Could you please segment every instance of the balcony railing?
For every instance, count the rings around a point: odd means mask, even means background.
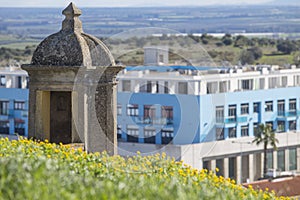
[[[139,124],[149,124],[166,125],[173,125],[173,119],[171,118],[158,118],[152,119],[154,118],[144,117],[136,116],[135,118],[134,116],[134,121]]]
[[[300,111],[295,110],[291,110],[289,111],[285,111],[287,112],[282,111],[278,111],[277,113],[278,117],[295,117],[300,116]]]
[[[229,118],[225,118],[224,121],[225,124],[236,123],[237,122],[237,118],[235,117],[227,117]]]
[[[285,116],[287,117],[300,116],[300,111],[292,110],[294,111],[289,111],[285,112]]]
[[[248,119],[245,115],[244,117],[238,117],[237,120],[238,123],[243,123],[247,122],[247,118]]]
[[[224,123],[226,124],[237,123],[243,123],[247,122],[248,118],[245,116],[241,117],[229,117],[224,119]]]

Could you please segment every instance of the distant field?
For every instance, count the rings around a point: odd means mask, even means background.
[[[239,64],[241,59],[241,52],[251,48],[251,46],[234,46],[234,43],[230,45],[221,44],[223,39],[219,37],[209,37],[207,43],[203,45],[203,42],[187,37],[182,36],[178,37],[173,36],[171,37],[161,37],[133,38],[122,40],[109,38],[103,41],[107,44],[116,60],[126,65],[143,65],[143,47],[148,46],[168,46],[170,51],[170,64],[192,65],[201,66],[220,66],[225,64],[233,66]],[[0,48],[5,48],[12,49],[14,52],[9,52],[5,55],[0,55],[0,65],[5,66],[12,60],[15,60],[20,63],[29,62],[36,45],[38,45],[41,39],[21,38],[19,36],[9,35],[0,35]],[[293,64],[295,55],[293,54],[284,55],[277,51],[276,45],[264,45],[254,44],[260,47],[263,56],[252,63],[282,65],[289,64]],[[248,39],[257,42],[258,38]],[[29,47],[30,51],[28,54],[28,48]],[[27,54],[23,53],[27,50]],[[235,36],[233,38],[234,41]]]
[[[283,65],[291,63],[293,63],[293,55],[283,55],[269,56],[265,56],[265,55],[257,62],[262,63],[266,63],[274,65]]]
[[[1,45],[0,44],[0,48],[2,47],[16,49],[25,49],[26,45],[27,46],[37,45],[39,43],[37,42],[12,42],[12,43]]]

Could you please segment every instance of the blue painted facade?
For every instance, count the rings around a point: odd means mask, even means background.
[[[28,136],[28,107],[29,91],[28,89],[16,88],[0,88],[0,134],[9,134],[13,135],[16,133],[20,134],[18,135]]]
[[[255,127],[261,123],[270,123],[278,133],[283,132],[296,131],[300,131],[300,86],[289,87],[262,89],[198,95],[190,94],[174,94],[121,91],[117,92],[118,112],[117,120],[118,122],[118,138],[123,141],[132,142],[145,143],[166,144],[170,143],[177,144],[187,144],[230,139],[255,135]],[[29,91],[25,88],[6,88],[2,87],[0,90],[0,102],[8,102],[8,105],[0,112],[0,134],[6,133],[13,134],[17,132],[22,135],[28,136],[28,107]],[[22,102],[25,104],[21,108],[15,103]],[[160,73],[168,72],[171,67],[167,67],[166,70]],[[167,76],[164,80],[168,80]]]
[[[118,103],[122,110],[118,116],[118,136],[123,141],[128,141],[127,128],[133,126],[138,128],[139,140],[134,142],[144,143],[147,136],[144,135],[144,129],[155,129],[155,144],[162,144],[162,131],[168,128],[173,131],[172,144],[188,144],[250,136],[254,136],[256,126],[261,123],[270,123],[278,133],[292,131],[300,130],[300,123],[299,119],[300,113],[300,87],[287,87],[285,88],[276,88],[272,89],[231,92],[214,94],[196,95],[168,94],[159,94],[123,92],[118,92]],[[163,106],[169,106],[173,107],[173,114],[172,123],[165,123],[157,124],[153,122],[143,121],[145,105],[152,105],[155,107],[156,119],[162,119],[161,110]],[[138,114],[135,116],[129,116],[126,110],[128,104],[134,104],[138,105]],[[216,108],[223,108],[223,116],[218,117],[216,113]],[[229,108],[235,108],[235,115],[230,117]],[[272,110],[271,108],[266,105],[272,103]],[[154,143],[153,141],[148,143]]]

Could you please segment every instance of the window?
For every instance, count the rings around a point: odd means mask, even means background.
[[[25,121],[23,120],[15,120],[14,128],[14,132],[17,133],[19,134],[17,135],[21,135],[24,136],[25,134]]]
[[[228,131],[229,138],[236,138],[236,127],[232,127],[234,128],[229,128]]]
[[[0,86],[6,86],[6,79],[4,75],[1,75],[0,78]]]
[[[289,121],[289,130],[292,131],[296,130],[297,124],[296,120],[291,120],[293,121]]]
[[[159,93],[159,83],[160,82],[156,81],[156,93]]]
[[[122,83],[122,90],[123,92],[127,92],[131,91],[131,81],[129,80],[123,80]]]
[[[169,94],[169,85],[167,81],[165,81],[164,84],[164,92],[165,94]]]
[[[260,85],[259,89],[264,89],[265,87],[265,78],[260,78],[259,81],[259,85]]]
[[[172,142],[174,135],[174,131],[170,129],[162,129],[161,134],[161,138],[162,136],[161,141],[162,139],[162,144],[168,144]]]
[[[224,129],[222,128],[216,128],[216,140],[224,140]]]
[[[223,93],[228,91],[227,82],[228,81],[220,81],[219,84],[219,89],[220,93]]]
[[[164,56],[160,54],[159,57],[159,61],[160,63],[164,63]]]
[[[216,175],[219,176],[224,176],[224,172],[223,174],[224,170],[224,159],[216,159],[216,168],[220,169],[217,171],[216,170]]]
[[[118,124],[117,127],[117,137],[119,140],[122,136],[122,130],[121,125]]]
[[[151,81],[147,81],[147,87],[146,85],[147,93],[152,93],[152,82]]]
[[[271,151],[269,152],[267,152],[267,169],[272,169],[273,167],[273,152]]]
[[[156,110],[154,106],[152,105],[144,105],[144,121],[147,123],[152,123],[155,118],[156,114]]]
[[[140,82],[140,85],[139,92],[144,93],[148,92],[147,91],[147,84],[144,82]]]
[[[283,150],[278,150],[277,153],[277,168],[281,170],[281,171],[285,171],[285,151]]]
[[[187,82],[179,82],[178,85],[178,93],[181,94],[187,94],[188,92],[188,87]]]
[[[297,152],[296,148],[292,148],[294,149],[289,149],[289,170],[297,170]]]
[[[269,81],[269,88],[276,88],[278,85],[280,79],[278,78],[280,77],[272,77],[268,79]]]
[[[145,128],[144,131],[144,143],[150,143],[154,144],[155,142],[156,134],[156,130],[153,128]]]
[[[284,132],[285,130],[285,122],[283,121],[278,121],[277,124],[277,132]]]
[[[0,115],[8,115],[9,105],[9,101],[0,101]]]
[[[295,75],[294,78],[294,86],[299,86],[300,84],[300,75]]]
[[[122,106],[123,105],[119,104],[117,106],[117,115],[122,115]]]
[[[245,90],[252,90],[253,88],[253,79],[250,79],[246,80],[241,80],[242,88],[240,89]]]
[[[207,85],[207,94],[213,94],[218,92],[218,82],[208,82]]]
[[[228,113],[229,119],[235,121],[236,117],[236,105],[229,105]]]
[[[15,101],[14,104],[14,109],[17,110],[25,110],[25,102],[21,101]]]
[[[289,102],[289,111],[296,111],[296,99],[290,99]]]
[[[265,110],[266,112],[270,112],[273,111],[273,102],[272,101],[269,101],[265,102]]]
[[[0,121],[0,133],[3,134],[9,134],[9,121]]]
[[[273,131],[273,121],[267,121],[269,122],[265,122],[266,126],[270,126]]]
[[[280,79],[282,79],[281,84],[282,87],[287,87],[287,76],[284,76]]]
[[[139,135],[139,131],[138,127],[134,128],[135,127],[127,127],[127,141],[130,142],[138,142]]]
[[[210,161],[203,161],[203,169],[211,170],[209,169],[211,169],[211,166]]]
[[[253,103],[253,112],[255,113],[259,113],[260,107],[260,103],[256,102],[257,103]]]
[[[173,124],[173,107],[171,106],[162,106],[161,109],[161,115],[163,119],[166,119],[166,124]]]
[[[138,116],[139,114],[138,105],[136,104],[128,104],[127,107],[127,115],[130,116]]]
[[[228,172],[229,172],[228,174],[230,179],[235,179],[236,175],[236,167],[237,169],[236,162],[236,157],[229,157],[228,162],[229,160],[228,165],[228,169],[229,167]]]
[[[256,136],[258,135],[258,123],[253,123],[253,135]]]
[[[224,123],[224,106],[217,106],[216,109],[216,123]]]
[[[248,136],[249,136],[249,133],[248,126],[241,126],[241,137]]]
[[[249,114],[249,104],[241,104],[241,112],[242,116],[244,114]]]
[[[23,77],[19,76],[17,78],[17,88],[22,88],[22,78]]]
[[[285,112],[285,101],[283,100],[278,100],[277,102],[277,106],[278,116],[284,116]]]

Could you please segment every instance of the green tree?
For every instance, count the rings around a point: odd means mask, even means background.
[[[251,52],[252,52],[255,60],[257,60],[261,58],[263,54],[262,50],[258,47],[253,47],[247,50]]]
[[[278,139],[276,139],[274,130],[272,128],[270,124],[260,124],[255,134],[255,139],[251,142],[256,144],[257,145],[263,144],[264,149],[264,153],[263,170],[264,176],[266,175],[267,171],[267,151],[268,145],[272,145],[270,146],[275,150],[277,150],[277,146],[276,143],[278,143]]]
[[[300,66],[300,52],[296,52],[293,54],[293,58],[294,64],[298,66],[299,64]]]
[[[224,34],[226,35],[222,37],[222,42],[227,46],[232,45],[233,42],[232,37],[230,34]]]
[[[297,45],[295,44],[296,43],[289,40],[282,40],[280,41],[279,41],[276,47],[277,47],[277,50],[282,52],[286,54],[291,54],[292,52],[297,50]]]
[[[242,65],[249,64],[253,64],[255,59],[255,58],[252,52],[248,50],[244,50],[241,52],[240,59]]]

